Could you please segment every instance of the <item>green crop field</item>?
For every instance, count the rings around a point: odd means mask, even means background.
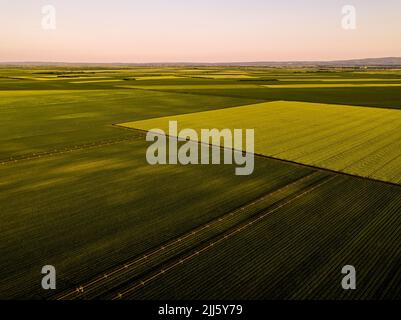
[[[88,66],[66,67],[2,66],[0,70],[0,269],[0,299],[152,299],[159,298],[280,299],[395,299],[399,297],[401,249],[400,245],[401,179],[401,119],[401,69],[218,67],[102,67]],[[179,128],[254,128],[256,141],[255,171],[249,176],[234,176],[234,165],[148,165],[145,153],[150,143],[145,140],[146,132],[137,129],[165,128],[169,119],[178,120]],[[358,273],[358,291],[341,290],[341,267],[347,264],[355,265]],[[44,291],[41,286],[41,267],[50,264],[57,269],[57,290]],[[363,176],[353,177],[342,172]]]
[[[385,299],[399,297],[401,293],[399,265],[393,259],[399,256],[401,248],[401,235],[394,225],[401,226],[401,196],[398,187],[387,186],[348,177],[335,177],[334,179],[326,180],[311,192],[276,211],[266,211],[259,214],[262,219],[253,225],[245,225],[244,230],[231,238],[206,249],[202,256],[189,256],[185,263],[173,265],[171,269],[139,289],[136,281],[117,290],[128,299],[218,299],[223,294],[226,299]],[[352,293],[342,290],[341,286],[336,285],[339,280],[338,270],[350,260],[356,266],[360,266],[359,280],[360,286],[356,292]]]
[[[256,153],[305,164],[401,184],[401,111],[385,109],[322,104],[286,101],[277,101],[225,109],[125,123],[120,125],[127,127],[148,130],[159,127],[168,133],[168,127],[169,121],[177,121],[179,130],[186,128],[192,128],[197,130],[199,138],[201,128],[208,128],[255,129],[255,149]],[[210,142],[201,140],[204,144]]]

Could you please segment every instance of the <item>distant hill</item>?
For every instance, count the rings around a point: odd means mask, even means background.
[[[373,58],[361,59],[333,61],[332,63],[337,64],[343,65],[364,66],[401,66],[401,57],[387,57],[383,58]]]
[[[375,67],[373,66],[382,67],[392,67],[401,66],[401,57],[385,57],[383,58],[375,58],[357,59],[345,60],[323,61],[288,61],[278,62],[274,61],[258,62],[248,62],[228,64],[222,64],[225,65],[232,65],[255,66],[307,66],[339,67]]]
[[[100,66],[111,67],[150,66],[256,66],[277,67],[281,66],[286,67],[361,67],[401,67],[401,57],[385,57],[381,58],[375,58],[357,59],[345,60],[323,61],[266,61],[244,62],[199,63],[195,62],[173,62],[145,63],[83,63],[53,62],[0,62],[0,65],[37,66],[58,66],[62,67],[81,66],[87,67]]]

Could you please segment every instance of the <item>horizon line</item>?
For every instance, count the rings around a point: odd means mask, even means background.
[[[139,64],[143,65],[150,64],[218,64],[230,64],[253,63],[330,63],[341,62],[371,60],[397,59],[401,59],[401,56],[387,56],[383,57],[354,58],[344,59],[322,60],[260,60],[238,61],[218,61],[214,62],[208,61],[165,61],[143,62],[120,62],[116,61],[112,62],[102,62],[80,61],[41,61],[27,60],[5,61],[0,61],[0,64],[44,64],[48,63],[55,64]]]

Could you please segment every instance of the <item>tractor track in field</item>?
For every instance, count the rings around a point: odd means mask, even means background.
[[[234,210],[212,220],[205,224],[195,228],[180,236],[156,248],[115,267],[85,283],[51,298],[56,300],[93,299],[107,296],[111,299],[120,297],[121,293],[113,295],[115,290],[130,283],[135,279],[142,279],[135,282],[135,288],[150,281],[148,277],[144,279],[144,275],[152,274],[151,279],[160,276],[174,267],[186,261],[191,257],[195,256],[243,230],[286,205],[312,191],[321,185],[336,177],[327,173],[317,172],[312,172],[276,190],[262,196]]]

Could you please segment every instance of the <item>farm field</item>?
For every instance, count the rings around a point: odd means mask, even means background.
[[[127,137],[127,131],[112,129],[112,124],[124,121],[130,118],[137,119],[144,119],[152,117],[212,109],[239,105],[245,101],[253,102],[253,99],[242,99],[187,95],[173,93],[138,91],[119,89],[113,89],[103,90],[99,89],[87,90],[76,89],[70,90],[55,90],[29,89],[29,83],[26,90],[0,90],[0,160],[32,153],[44,152],[67,146],[71,146],[113,138]]]
[[[119,288],[110,295],[116,299],[218,299],[222,297],[229,300],[244,299],[298,299],[336,299],[399,299],[401,292],[400,284],[401,278],[400,265],[393,259],[400,259],[401,243],[400,232],[393,227],[401,225],[401,198],[399,188],[348,177],[336,177],[328,179],[315,190],[276,211],[266,211],[260,215],[263,218],[251,225],[244,224],[243,229],[228,239],[215,239],[213,247],[208,243],[202,248],[198,248],[200,254],[189,254],[169,266],[165,266],[141,279],[146,285],[138,286],[138,280]],[[360,287],[355,293],[351,293],[334,284],[339,281],[338,271],[348,261],[352,261],[354,266],[358,266]],[[165,272],[160,274],[164,267]]]
[[[169,121],[177,121],[179,130],[186,128],[192,128],[196,130],[200,139],[202,128],[233,129],[242,129],[251,128],[255,130],[255,152],[259,154],[319,167],[395,183],[401,183],[401,112],[397,110],[309,103],[289,101],[277,101],[213,111],[182,115],[125,123],[120,125],[127,127],[148,130],[159,128],[167,132]],[[237,149],[241,149],[242,145],[238,146],[224,145]],[[205,143],[211,142],[200,140]],[[178,136],[185,139],[185,136]]]
[[[1,256],[1,269],[8,274],[0,279],[1,297],[41,297],[44,291],[37,287],[37,271],[46,262],[56,265],[59,275],[58,286],[60,290],[78,285],[86,279],[153,248],[237,207],[275,190],[310,173],[311,169],[297,168],[261,158],[252,177],[238,177],[233,174],[233,166],[149,166],[143,156],[146,152],[146,142],[142,136],[135,140],[103,145],[2,165],[0,169],[2,180],[0,186],[1,225],[0,230],[3,240],[0,245]]]
[[[401,70],[235,67],[33,67],[9,66],[0,68],[0,260],[0,299],[241,299],[370,299],[397,299],[399,292],[401,251],[399,238],[401,202],[400,144]],[[143,130],[164,126],[167,119],[179,119],[179,126],[196,128],[225,126],[239,128],[255,128],[257,155],[253,174],[249,176],[234,176],[234,165],[150,166],[145,157],[148,145]],[[358,291],[346,293],[340,289],[341,267],[345,264],[355,264],[358,269]],[[53,264],[57,270],[57,291],[43,291],[40,285],[42,265]],[[341,171],[385,181],[393,184],[343,175]],[[308,84],[320,87],[276,87]],[[138,289],[138,282],[145,281],[146,285]]]

